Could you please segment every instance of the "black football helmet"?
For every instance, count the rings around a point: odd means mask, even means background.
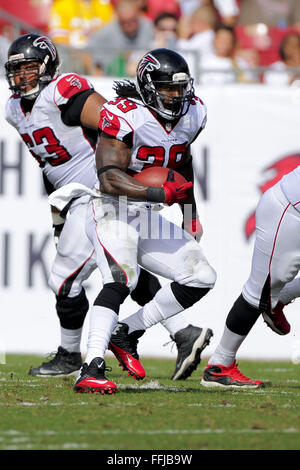
[[[19,37],[12,43],[8,51],[8,60],[5,64],[6,74],[10,89],[14,92],[20,93],[21,96],[27,99],[35,99],[38,95],[44,86],[48,84],[57,74],[60,62],[56,47],[48,37],[34,33],[30,33]],[[20,74],[20,66],[25,63],[29,63],[31,62],[36,62],[39,64],[36,71],[37,77],[34,82],[25,82],[23,78],[22,86],[16,85],[15,80],[16,75]],[[24,91],[24,85],[30,85],[34,86],[31,90],[27,92]]]
[[[181,55],[174,51],[169,49],[162,48],[153,50],[144,55],[137,65],[137,89],[145,105],[155,111],[162,117],[168,120],[173,120],[181,117],[187,113],[191,102],[194,96],[193,80],[190,75],[189,68],[185,60]]]

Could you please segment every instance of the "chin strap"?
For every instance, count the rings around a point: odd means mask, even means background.
[[[32,100],[36,98],[40,92],[40,86],[38,82],[37,86],[28,92],[27,93],[23,93],[21,94],[22,98],[30,100]]]

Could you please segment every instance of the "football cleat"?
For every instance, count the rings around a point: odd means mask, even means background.
[[[142,365],[139,360],[139,356],[137,352],[137,348],[138,340],[143,334],[145,330],[139,330],[128,334],[128,325],[124,323],[117,323],[117,324],[112,333],[109,344],[109,348],[113,353],[119,362],[119,366],[128,371],[128,374],[137,380],[142,380],[145,376],[145,371]]]
[[[284,305],[280,302],[278,302],[276,306],[273,310],[272,313],[263,312],[262,315],[264,320],[271,329],[275,332],[280,335],[285,335],[289,333],[291,328],[289,323],[286,318],[283,312]]]
[[[265,386],[263,382],[259,380],[253,380],[245,376],[238,370],[238,365],[235,360],[230,366],[226,367],[222,365],[207,365],[204,372],[203,377],[201,384],[207,387],[211,387],[232,388],[237,389],[252,388],[264,388]]]
[[[175,369],[171,378],[173,380],[185,380],[195,371],[201,360],[201,353],[209,343],[213,333],[211,329],[207,328],[200,328],[189,324],[187,327],[178,331],[171,339],[175,341],[178,352]]]
[[[29,375],[43,377],[57,377],[71,375],[77,375],[82,365],[81,353],[74,352],[70,353],[65,349],[63,347],[59,346],[57,351],[52,359],[48,362],[44,362],[39,366],[35,368],[31,367],[29,371]]]
[[[111,371],[111,367],[106,367],[104,359],[97,357],[92,360],[90,364],[84,363],[82,367],[80,375],[76,381],[74,385],[73,390],[77,393],[94,393],[109,394],[113,394],[117,392],[117,386],[112,382],[108,380],[105,376],[105,371]]]

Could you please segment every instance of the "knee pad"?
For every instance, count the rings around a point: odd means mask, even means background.
[[[193,305],[209,292],[210,288],[192,287],[180,284],[176,282],[171,282],[171,288],[174,295],[179,304],[185,309],[189,308]]]
[[[56,306],[57,314],[59,318],[61,326],[66,329],[77,329],[83,327],[84,320],[89,308],[89,303],[84,290],[83,287],[81,292],[78,296],[72,297],[65,296],[60,294],[56,296]]]
[[[246,336],[249,332],[257,320],[260,314],[260,309],[254,307],[247,302],[241,294],[235,302],[232,307],[228,315],[226,320],[226,324],[227,328],[234,333],[238,334],[242,336]]]
[[[200,263],[197,271],[197,279],[203,286],[203,283],[209,287],[209,288],[213,288],[216,282],[217,277],[216,272],[210,265],[208,262],[204,262],[206,263]]]
[[[118,315],[120,306],[124,301],[129,294],[130,291],[128,287],[122,283],[115,282],[113,283],[108,283],[104,285],[101,291],[95,300],[94,305],[100,306],[108,308],[112,310]]]
[[[140,306],[144,306],[147,303],[152,300],[154,296],[161,287],[160,283],[154,275],[143,269],[141,269],[137,285],[133,291],[131,292],[131,296],[132,300],[136,301]]]

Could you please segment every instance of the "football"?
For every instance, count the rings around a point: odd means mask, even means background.
[[[170,169],[165,167],[157,167],[153,166],[155,167],[148,168],[135,175],[134,174],[134,178],[148,186],[160,187],[164,184],[168,177],[168,174]],[[188,181],[180,174],[174,170],[172,170],[173,176],[172,180],[180,184],[184,184]]]

